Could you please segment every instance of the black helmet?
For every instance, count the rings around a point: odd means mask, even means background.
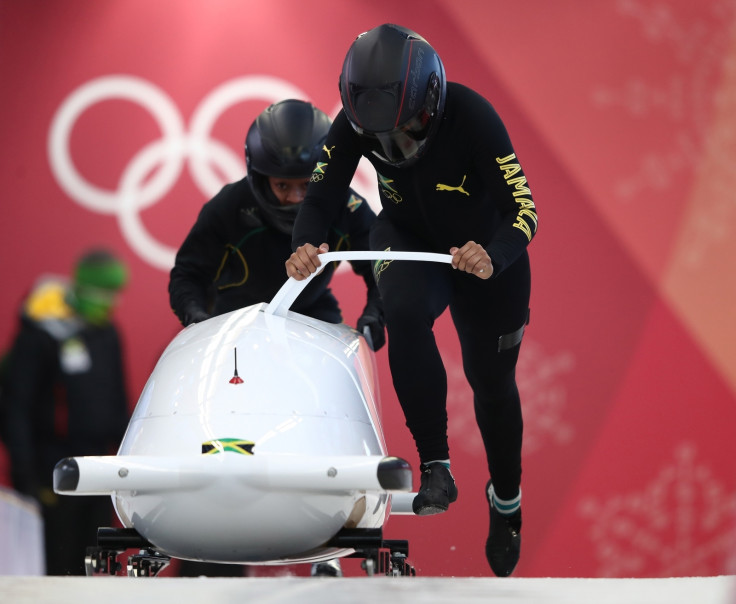
[[[248,179],[262,210],[263,218],[272,226],[290,235],[299,205],[281,206],[273,194],[268,182],[268,176],[284,178],[308,178],[312,172],[331,124],[329,117],[310,103],[290,98],[267,107],[254,121],[247,132],[245,144],[245,155]]]
[[[384,162],[398,166],[417,159],[438,127],[444,107],[446,86],[445,71],[440,58],[426,40],[411,30],[392,24],[384,24],[358,36],[347,53],[340,78],[340,93],[344,110],[354,130],[373,144],[372,153]]]

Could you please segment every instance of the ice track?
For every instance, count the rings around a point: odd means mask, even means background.
[[[220,604],[255,602],[259,604],[295,603],[302,604],[349,604],[384,602],[390,603],[409,602],[413,604],[464,603],[507,604],[736,604],[736,578],[732,576],[656,579],[481,578],[366,577],[362,578],[203,578],[51,577],[6,577],[0,577],[0,601],[15,604],[34,603],[75,604],[95,601],[107,604],[147,602],[184,604],[190,602],[216,602]]]

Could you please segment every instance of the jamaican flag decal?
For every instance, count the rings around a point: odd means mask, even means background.
[[[253,448],[256,444],[250,441],[234,438],[224,438],[208,441],[202,444],[202,455],[212,455],[229,451],[243,455],[253,455]]]

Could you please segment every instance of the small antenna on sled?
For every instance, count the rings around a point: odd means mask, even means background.
[[[234,351],[234,373],[233,377],[229,381],[229,383],[234,384],[241,384],[245,381],[239,377],[237,369],[237,349],[235,346]]]

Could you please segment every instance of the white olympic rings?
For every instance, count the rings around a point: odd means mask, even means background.
[[[228,182],[239,180],[244,174],[244,157],[222,142],[212,139],[211,134],[215,123],[226,109],[240,102],[257,99],[271,103],[288,98],[309,98],[297,87],[276,77],[260,75],[246,76],[227,81],[212,91],[194,111],[187,131],[175,102],[159,88],[144,79],[128,75],[108,75],[87,82],[71,93],[60,106],[52,121],[48,142],[48,153],[52,172],[62,188],[74,201],[94,212],[116,215],[123,237],[142,259],[157,268],[167,271],[173,266],[176,250],[155,239],[144,226],[140,213],[163,198],[181,175],[185,160],[195,183],[206,198],[212,197]],[[82,114],[95,104],[114,99],[123,99],[140,105],[153,116],[161,131],[161,138],[148,144],[132,158],[122,173],[116,190],[103,189],[89,182],[80,174],[71,157],[70,140],[75,124]],[[248,126],[243,126],[243,137]]]

